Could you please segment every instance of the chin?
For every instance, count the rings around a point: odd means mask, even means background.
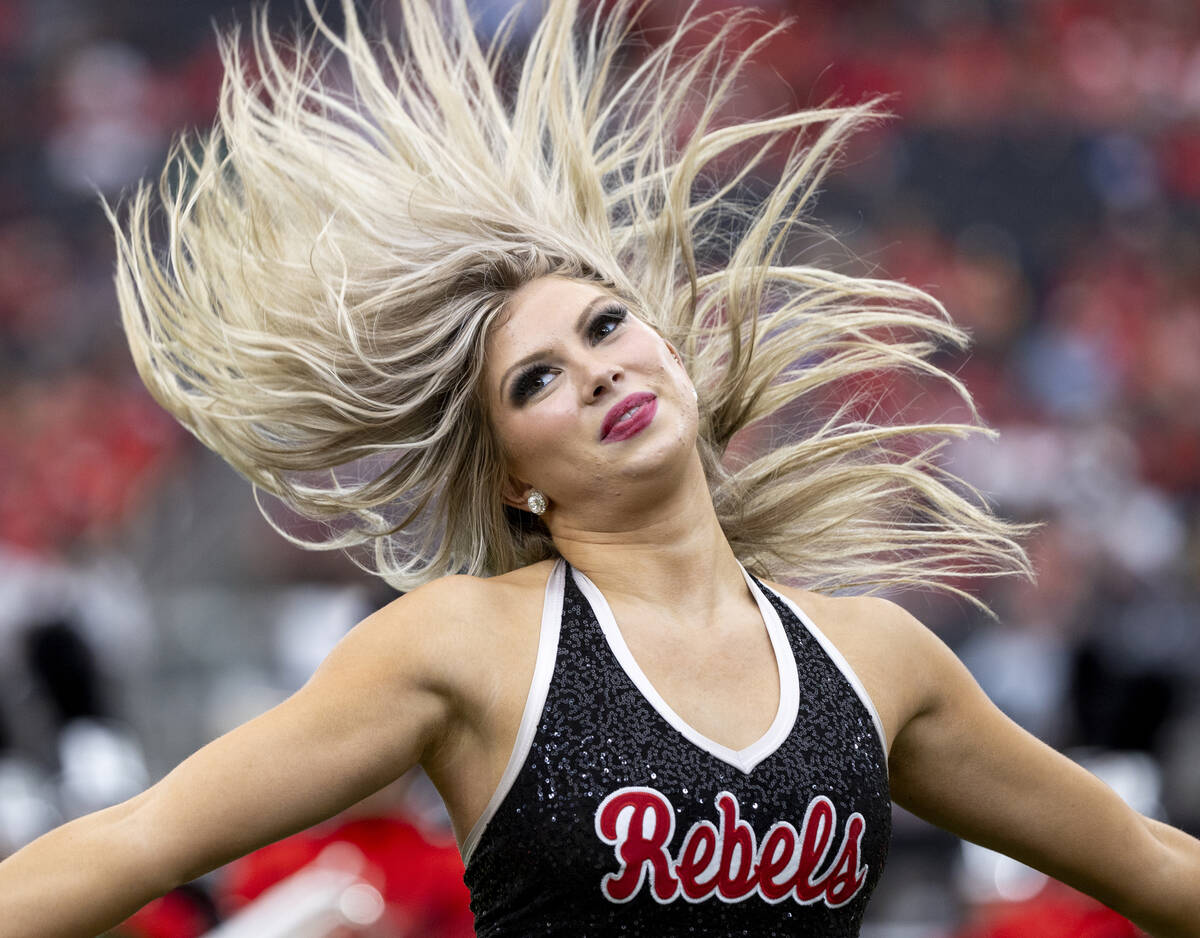
[[[619,474],[623,477],[633,479],[656,479],[661,480],[677,476],[686,470],[693,459],[698,459],[697,438],[694,424],[687,426],[681,426],[668,433],[664,427],[659,427],[657,437],[653,442],[647,440],[648,445],[622,463]]]

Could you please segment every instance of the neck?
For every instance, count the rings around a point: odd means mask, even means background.
[[[550,529],[560,554],[572,565],[588,576],[607,597],[616,595],[660,605],[665,597],[678,609],[712,606],[734,594],[740,595],[747,591],[739,564],[719,524],[698,455],[677,482],[661,489],[640,505],[625,505],[621,511],[608,513],[609,523],[602,526],[573,523],[570,518],[555,518]],[[614,514],[622,519],[617,525],[610,522]]]

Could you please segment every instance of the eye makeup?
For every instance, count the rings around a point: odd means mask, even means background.
[[[542,362],[535,362],[520,371],[510,384],[509,399],[513,406],[520,407],[548,385],[559,370]],[[619,303],[612,302],[593,313],[582,330],[585,341],[590,345],[597,345],[613,334],[628,317],[628,309]]]
[[[617,327],[627,318],[628,310],[619,304],[614,303],[599,310],[592,318],[587,327],[587,335],[594,345],[617,330]]]
[[[510,401],[515,406],[522,406],[525,402],[549,383],[548,379],[553,377],[554,369],[541,365],[533,365],[519,373],[510,385]]]

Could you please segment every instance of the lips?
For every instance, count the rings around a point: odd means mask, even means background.
[[[629,438],[642,430],[652,422],[657,409],[656,396],[648,392],[638,392],[627,396],[611,408],[605,416],[601,429],[601,440],[605,442],[615,442]]]

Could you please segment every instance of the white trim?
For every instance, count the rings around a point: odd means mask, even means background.
[[[530,687],[512,751],[500,780],[487,805],[464,841],[461,850],[464,866],[468,863],[486,827],[505,799],[526,760],[538,727],[556,662],[564,596],[566,563],[560,559],[555,565],[547,581],[541,623],[537,656]]]
[[[712,740],[694,728],[675,712],[653,686],[634,658],[618,627],[610,607],[603,595],[587,576],[577,569],[572,568],[576,583],[592,607],[606,639],[618,662],[650,705],[678,732],[696,746],[747,774],[782,745],[794,726],[799,707],[799,680],[794,655],[776,610],[743,568],[743,574],[759,609],[768,632],[776,662],[779,681],[779,704],[773,722],[760,739],[743,749],[734,750]]]
[[[868,692],[847,660],[833,643],[799,607],[792,599],[776,590],[772,590],[794,613],[805,627],[820,644],[828,656],[838,668],[857,694],[871,717],[878,735],[886,764],[888,756],[888,744],[880,716]]]

